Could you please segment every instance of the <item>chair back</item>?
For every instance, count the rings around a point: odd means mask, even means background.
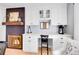
[[[41,35],[41,42],[48,42],[48,35]]]

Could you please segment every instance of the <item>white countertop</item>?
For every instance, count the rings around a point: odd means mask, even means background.
[[[62,36],[67,35],[68,35],[70,34],[44,34],[36,33],[32,33],[28,35],[61,35],[59,36],[64,35]],[[28,34],[29,33],[26,33],[22,35]],[[70,35],[70,36],[71,36],[72,35]]]
[[[49,38],[55,38],[58,37],[56,38],[61,37],[72,37],[72,35],[66,34],[44,34],[47,35],[49,35]],[[27,34],[22,34],[24,35],[35,36],[40,37],[40,35],[45,35],[43,34],[33,33],[30,34],[26,33]]]

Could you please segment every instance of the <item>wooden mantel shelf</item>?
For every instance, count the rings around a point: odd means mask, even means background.
[[[24,23],[22,22],[2,22],[2,25],[24,25]]]

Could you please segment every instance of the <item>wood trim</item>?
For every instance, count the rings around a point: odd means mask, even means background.
[[[24,25],[23,22],[2,22],[2,25]]]

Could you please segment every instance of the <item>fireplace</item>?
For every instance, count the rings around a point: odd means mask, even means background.
[[[8,47],[11,48],[22,48],[22,35],[8,35]]]
[[[7,47],[12,48],[22,48],[22,34],[26,33],[25,32],[25,7],[19,7],[17,8],[7,8],[6,11],[6,22],[2,22],[3,25],[6,25],[6,40],[8,43],[7,42]]]

